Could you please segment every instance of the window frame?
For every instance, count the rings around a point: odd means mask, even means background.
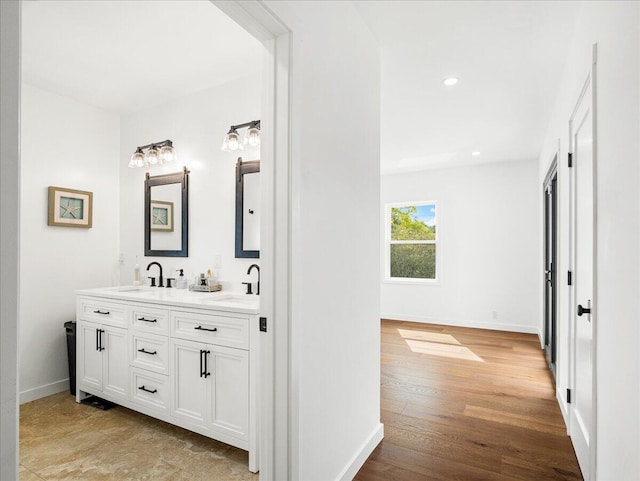
[[[431,285],[439,285],[442,277],[441,272],[441,247],[442,241],[441,232],[440,209],[438,201],[430,200],[426,201],[398,202],[387,202],[384,206],[384,282],[392,284],[408,284]],[[436,240],[423,240],[395,241],[391,240],[391,208],[414,206],[422,206],[424,205],[434,205],[436,210]],[[435,267],[435,279],[391,277],[391,261],[390,257],[392,244],[400,245],[427,244],[432,244],[436,246]]]

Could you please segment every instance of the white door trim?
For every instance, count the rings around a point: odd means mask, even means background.
[[[219,8],[248,32],[263,43],[267,52],[263,70],[263,94],[261,140],[261,191],[262,195],[261,240],[261,316],[267,317],[267,333],[260,333],[260,378],[258,415],[260,419],[259,463],[261,481],[293,479],[297,459],[293,439],[297,418],[293,416],[295,404],[291,394],[291,348],[290,343],[291,321],[291,178],[290,154],[291,30],[259,0],[210,0]]]
[[[593,199],[593,280],[592,311],[591,315],[592,329],[591,363],[592,369],[592,407],[589,437],[589,479],[597,479],[597,337],[598,315],[597,288],[597,161],[597,91],[596,86],[597,44],[592,45],[592,60],[590,69],[572,113],[569,122],[569,153],[575,152],[573,133],[573,122],[589,88],[591,85],[591,101],[593,140],[593,160],[592,177]],[[569,384],[571,391],[575,394],[576,372],[576,352],[575,343],[576,333],[575,329],[576,309],[575,283],[569,287],[569,313],[570,361]],[[570,211],[571,219],[569,224],[570,266],[570,271],[575,272],[577,260],[576,255],[576,217],[577,207],[576,172],[573,168],[570,177]],[[567,409],[574,410],[574,404],[570,404]],[[571,422],[568,427],[571,433]]]

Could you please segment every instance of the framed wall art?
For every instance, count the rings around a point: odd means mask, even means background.
[[[48,226],[54,226],[75,227],[88,228],[92,228],[92,201],[93,193],[91,192],[52,186],[48,187]]]
[[[155,200],[151,200],[151,231],[160,231],[173,232],[174,228],[173,215],[173,202]]]

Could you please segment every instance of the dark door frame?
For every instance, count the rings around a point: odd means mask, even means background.
[[[544,344],[545,358],[555,381],[556,375],[557,341],[557,309],[558,291],[557,287],[558,281],[557,271],[558,259],[558,199],[557,186],[558,170],[556,153],[543,183],[544,223]]]

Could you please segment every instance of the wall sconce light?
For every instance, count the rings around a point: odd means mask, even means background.
[[[225,136],[222,146],[222,150],[226,152],[232,152],[238,150],[244,150],[245,147],[254,148],[260,146],[260,134],[261,120],[255,120],[245,123],[231,126],[228,133]],[[243,140],[241,142],[238,130],[239,129],[247,127]]]
[[[149,167],[156,164],[162,164],[176,160],[177,156],[171,140],[166,140],[164,141],[137,147],[129,162],[128,166],[132,168],[145,167]]]

